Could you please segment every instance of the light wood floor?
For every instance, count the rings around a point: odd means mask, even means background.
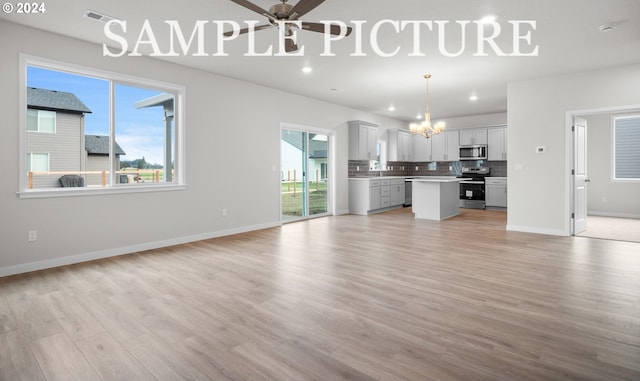
[[[408,209],[366,217],[348,215],[311,220],[271,229],[99,261],[0,279],[0,380],[340,380],[640,380],[640,244],[575,237],[554,237],[505,231],[504,212],[464,210],[462,215],[443,222],[415,221]]]
[[[587,230],[578,236],[584,237],[627,241],[640,243],[640,219],[622,218],[599,216],[593,216],[589,215],[587,219]]]

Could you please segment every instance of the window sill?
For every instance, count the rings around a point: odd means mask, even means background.
[[[625,183],[640,183],[640,178],[629,178],[625,179],[621,178],[614,178],[610,181],[613,183],[620,183],[618,184]]]
[[[18,198],[23,199],[48,198],[69,197],[92,196],[97,196],[118,194],[139,193],[178,191],[186,190],[188,186],[177,184],[158,184],[154,185],[124,186],[119,186],[104,188],[63,188],[49,189],[27,190],[17,192]]]

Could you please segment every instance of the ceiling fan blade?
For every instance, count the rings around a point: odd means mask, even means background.
[[[325,24],[321,23],[307,22],[302,22],[301,29],[321,33],[325,33]],[[333,35],[340,35],[342,29],[337,25],[331,24],[330,26],[329,33]],[[345,36],[349,36],[352,31],[352,27],[347,27],[347,31]]]
[[[303,16],[324,2],[326,0],[301,0],[291,9],[289,20],[295,20]]]
[[[290,39],[285,39],[285,50],[287,53],[295,51],[299,50],[298,49],[297,45]]]
[[[246,0],[230,0],[233,2],[250,10],[274,20],[277,19],[275,15],[272,14],[268,11]]]
[[[254,27],[252,31],[258,31],[266,29],[271,28],[274,26],[270,24],[265,24],[267,25],[259,25]],[[251,31],[251,29],[249,28],[244,28],[239,30],[239,34],[245,34]],[[235,30],[233,31],[224,32],[223,35],[226,37],[232,36],[234,34]]]

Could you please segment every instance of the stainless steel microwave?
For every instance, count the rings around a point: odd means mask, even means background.
[[[480,160],[487,159],[487,145],[470,145],[466,146],[459,146],[459,156],[460,160]]]

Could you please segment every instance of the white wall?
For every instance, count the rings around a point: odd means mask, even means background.
[[[494,126],[501,126],[506,125],[508,121],[506,112],[504,113],[498,113],[477,115],[439,119],[433,119],[433,122],[443,120],[446,124],[446,129],[456,129],[479,128]]]
[[[337,212],[348,211],[348,183],[347,179],[348,145],[347,121],[359,119],[392,128],[404,127],[404,123],[356,110],[307,98],[145,57],[104,58],[100,46],[0,21],[0,36],[19,36],[19,38],[1,38],[0,103],[3,107],[3,137],[0,141],[0,160],[3,164],[3,180],[0,184],[0,207],[2,218],[0,233],[0,276],[187,241],[278,225],[280,221],[279,201],[280,179],[280,122],[337,130],[337,183],[336,208]],[[186,85],[187,190],[155,193],[32,199],[20,199],[15,195],[19,189],[17,164],[19,157],[19,57],[20,53],[116,72]],[[27,242],[27,230],[38,230],[37,242]],[[228,217],[221,217],[221,208],[227,208]]]
[[[602,114],[583,116],[587,120],[588,130],[587,134],[588,142],[588,176],[591,181],[588,185],[588,215],[599,215],[640,218],[640,202],[638,198],[640,194],[640,183],[612,181],[612,117],[623,113],[607,113]]]
[[[508,153],[509,157],[508,178],[509,195],[508,204],[508,229],[560,235],[570,235],[570,213],[569,182],[571,141],[566,121],[567,113],[577,113],[581,110],[600,109],[640,104],[640,64],[508,84]],[[538,154],[534,151],[539,146],[546,147],[546,153]]]

